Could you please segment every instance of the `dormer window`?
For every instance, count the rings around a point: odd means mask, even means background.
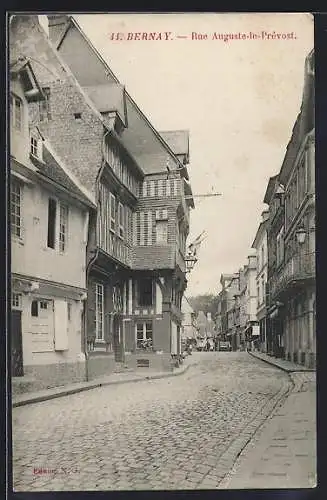
[[[10,110],[10,114],[11,124],[14,128],[21,131],[22,130],[23,122],[23,104],[21,99],[15,95],[11,94]]]
[[[30,154],[39,159],[42,160],[42,141],[37,133],[38,132],[33,131],[35,132],[31,133],[30,140]]]
[[[38,156],[38,142],[36,138],[32,136],[31,137],[31,142],[30,147],[31,145],[31,149],[30,151],[32,155],[37,156]]]

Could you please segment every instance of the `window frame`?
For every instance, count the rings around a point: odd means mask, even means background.
[[[14,93],[10,93],[10,114],[11,124],[14,129],[18,131],[22,132],[23,128],[24,119],[23,115],[24,107],[23,100],[18,96]],[[20,116],[18,122],[19,120],[19,126],[17,126],[17,103],[19,103]]]
[[[119,201],[118,202],[118,236],[122,239],[124,239],[125,233],[125,208],[123,204]]]
[[[116,224],[117,216],[116,218],[117,213],[116,208],[116,197],[113,193],[109,192],[110,204],[110,226],[109,228],[111,232],[116,233]],[[112,215],[114,210],[114,218]]]
[[[144,321],[137,321],[135,325],[135,344],[136,350],[140,350],[141,351],[143,350],[141,346],[139,346],[138,342],[144,342],[148,340],[151,340],[151,346],[153,350],[153,324],[152,320],[146,320]],[[138,334],[141,330],[142,332],[142,339],[138,338]],[[147,328],[150,324],[150,328],[148,330]],[[152,334],[150,335],[152,336],[148,336],[148,333]]]
[[[33,156],[38,158],[39,156],[38,151],[39,147],[39,143],[37,138],[32,134],[30,137],[30,154],[34,155]]]
[[[49,196],[48,199],[47,231],[47,238],[46,247],[51,250],[58,251],[61,255],[66,253],[69,241],[69,217],[70,211],[68,203],[57,198],[53,196]],[[53,239],[54,245],[52,246],[49,245],[49,210],[50,200],[54,201],[55,213],[54,220]],[[66,214],[65,225],[65,231],[62,231],[62,220],[63,211],[64,209]]]
[[[160,220],[156,220],[155,226],[156,238],[156,244],[167,245],[168,243],[168,220],[162,219]],[[160,236],[160,231],[158,234],[158,229],[164,227],[165,229],[165,234],[166,238],[164,239],[159,239],[158,236],[159,234]],[[181,234],[179,234],[179,246],[181,250]],[[163,231],[161,234],[164,234]]]
[[[138,306],[143,307],[152,307],[154,304],[154,289],[153,278],[151,277],[145,277],[143,278],[139,278],[137,282],[137,300]],[[141,288],[140,283],[146,281],[151,282],[151,303],[145,303],[147,302],[141,300]]]
[[[68,204],[59,201],[59,210],[58,233],[58,248],[60,253],[64,253],[67,249],[68,240],[69,222],[69,208]],[[64,214],[65,215],[65,219],[63,219]],[[63,222],[64,220],[65,224],[64,226]],[[64,230],[62,230],[62,225],[63,227]]]
[[[22,310],[22,293],[12,292],[11,297],[11,309],[14,310]],[[16,300],[17,298],[17,302]]]
[[[95,338],[97,342],[104,342],[104,285],[101,283],[95,283]],[[100,313],[101,321],[99,321],[99,315],[98,317],[99,310],[98,305],[99,307],[99,296],[101,299],[101,304]],[[99,336],[99,335],[99,330],[101,334],[101,336]],[[101,332],[99,326],[99,324],[101,327]],[[99,293],[99,290],[101,290],[101,293]]]
[[[23,186],[21,182],[15,178],[11,177],[10,194],[10,217],[11,231],[11,235],[18,239],[22,240],[23,226],[22,214],[23,192]],[[13,200],[13,194],[18,197],[18,202]],[[14,187],[18,187],[19,193],[14,193]],[[13,213],[13,209],[14,207],[18,208],[17,213]],[[17,218],[14,224],[12,218]],[[16,231],[13,229],[16,228]],[[15,223],[18,222],[19,224]]]

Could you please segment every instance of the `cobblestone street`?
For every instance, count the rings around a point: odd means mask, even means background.
[[[192,359],[194,363],[185,374],[177,377],[100,388],[52,400],[13,409],[13,485],[15,491],[79,490],[190,489],[218,488],[221,481],[231,469],[236,459],[257,428],[288,391],[291,385],[287,374],[243,352],[215,352],[211,353],[194,353]]]

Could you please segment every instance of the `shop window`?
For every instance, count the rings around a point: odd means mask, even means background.
[[[153,305],[153,283],[152,278],[144,278],[139,280],[138,285],[138,302],[139,306],[149,306]]]
[[[152,322],[144,322],[140,323],[137,323],[136,328],[136,345],[137,349],[146,350],[152,350],[153,344],[153,333]]]

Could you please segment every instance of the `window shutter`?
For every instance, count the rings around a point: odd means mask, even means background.
[[[68,321],[67,323],[68,315],[68,305],[66,301],[62,300],[54,300],[54,324],[55,350],[60,351],[64,351],[68,350]]]

